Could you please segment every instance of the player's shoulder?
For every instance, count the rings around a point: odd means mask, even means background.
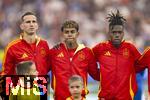
[[[46,39],[39,37],[38,36],[37,40],[44,43],[48,43]]]
[[[77,52],[80,51],[78,52],[83,52],[89,54],[87,53],[92,52],[92,49],[84,44],[78,44],[78,46],[76,50]]]
[[[105,41],[101,42],[97,45],[101,46],[105,46],[110,44],[110,42],[108,41]]]
[[[135,46],[133,42],[131,41],[125,41],[124,39],[124,45],[130,47],[134,47],[135,49]]]
[[[45,48],[45,46],[49,48],[49,45],[47,40],[43,38],[39,37],[37,39],[37,44],[41,43],[40,44],[40,46],[44,46]]]
[[[63,44],[64,43],[58,43],[54,45],[51,49],[52,50],[60,50],[62,48]]]
[[[93,48],[102,48],[108,46],[110,44],[109,41],[105,41],[101,42],[95,45]]]
[[[92,48],[86,46],[82,49],[80,50],[82,51],[86,52],[84,53],[92,52]]]
[[[21,39],[15,39],[9,43],[8,44],[6,48],[8,49],[8,48],[12,47],[21,42]]]
[[[124,40],[122,41],[126,44],[132,45],[133,43],[133,42],[128,40]]]
[[[134,51],[138,51],[138,49],[134,44],[133,42],[129,41],[125,41],[123,47],[128,49],[134,53],[136,52]]]

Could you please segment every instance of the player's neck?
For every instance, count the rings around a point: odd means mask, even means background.
[[[31,44],[36,42],[36,34],[31,35],[23,34],[23,38],[27,43]]]
[[[112,45],[116,48],[118,49],[119,47],[120,49],[121,43],[113,43],[112,41]]]
[[[74,49],[78,47],[78,45],[77,41],[65,41],[65,43],[68,49]]]
[[[113,44],[114,47],[118,49],[120,46],[120,44]]]

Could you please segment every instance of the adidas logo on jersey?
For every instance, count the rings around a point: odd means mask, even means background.
[[[103,55],[107,56],[111,56],[111,53],[108,51]]]
[[[25,53],[24,53],[21,58],[25,58],[29,56]]]
[[[64,57],[64,56],[63,52],[62,52],[58,54],[57,57],[61,57],[59,58],[63,57]]]

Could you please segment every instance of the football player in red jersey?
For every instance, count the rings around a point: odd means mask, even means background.
[[[75,74],[80,76],[83,78],[84,88],[82,95],[84,95],[84,96],[88,93],[87,86],[87,80],[88,72],[94,79],[99,80],[99,71],[97,68],[96,61],[94,56],[90,48],[87,47],[82,44],[80,44],[77,42],[77,38],[79,34],[79,28],[78,24],[74,21],[70,20],[64,22],[61,28],[62,33],[64,40],[64,41],[56,46],[50,50],[50,58],[53,78],[52,79],[52,87],[54,91],[55,99],[56,100],[66,100],[66,98],[71,96],[68,86],[68,81],[70,77],[71,76]]]
[[[22,15],[21,20],[20,27],[22,31],[22,33],[20,33],[20,38],[13,41],[9,43],[5,50],[4,58],[3,60],[2,71],[1,75],[16,75],[15,68],[16,66],[19,62],[31,60],[31,61],[35,62],[36,66],[36,70],[39,72],[38,75],[47,75],[50,69],[49,64],[49,49],[47,41],[42,39],[41,38],[37,36],[38,24],[36,15],[32,12],[27,12]],[[46,98],[47,98],[47,96],[43,97]]]
[[[100,85],[99,96],[99,100],[133,100],[135,93],[137,90],[137,86],[135,74],[135,66],[138,59],[141,55],[133,44],[129,43],[124,40],[123,41],[124,31],[124,24],[126,20],[122,17],[118,9],[116,13],[109,14],[108,20],[109,24],[109,33],[110,40],[107,41],[102,43],[97,44],[93,49],[93,51],[97,60],[100,64]]]
[[[5,52],[2,69],[2,74],[7,75],[12,75],[16,74],[15,69],[16,64],[23,61],[31,60],[35,62],[37,71],[39,72],[39,75],[46,75],[48,72],[49,71],[48,62],[49,56],[48,58],[49,53],[48,55],[49,48],[47,42],[39,37],[37,35],[38,24],[36,15],[34,13],[30,12],[26,12],[21,18],[21,22],[20,27],[22,31],[22,33],[20,33],[20,38],[15,40],[8,44],[8,45],[5,50]]]

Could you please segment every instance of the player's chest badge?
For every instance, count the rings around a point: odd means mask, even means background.
[[[85,58],[85,53],[84,52],[80,52],[78,55],[78,59],[79,61],[83,61]]]
[[[42,56],[46,56],[46,50],[43,48],[41,48],[40,51],[40,53]]]
[[[123,56],[126,58],[130,57],[129,56],[129,51],[126,47],[123,51]]]

